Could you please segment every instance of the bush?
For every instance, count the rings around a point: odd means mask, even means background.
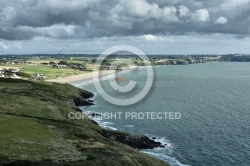
[[[27,73],[21,72],[19,72],[18,75],[22,77],[30,78],[31,76],[32,75]]]

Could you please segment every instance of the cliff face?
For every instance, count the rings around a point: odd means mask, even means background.
[[[37,82],[33,82],[21,80],[0,79],[0,165],[67,165],[121,165],[140,165],[144,166],[164,165],[168,164],[150,157],[135,150],[131,147],[138,148],[142,147],[151,148],[160,144],[151,142],[145,137],[138,139],[139,136],[132,136],[126,133],[115,133],[110,131],[104,130],[90,120],[86,118],[78,120],[72,120],[68,118],[68,113],[80,111],[76,106],[83,105],[91,105],[94,103],[87,98],[94,96],[92,93],[76,88],[70,85],[64,85],[52,83]],[[122,144],[117,141],[130,145],[132,147]]]

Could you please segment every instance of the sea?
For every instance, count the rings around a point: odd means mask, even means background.
[[[87,115],[93,112],[104,113],[102,114],[122,112],[122,116],[111,116],[107,117],[103,116],[92,117],[101,127],[112,130],[118,130],[136,134],[143,134],[154,140],[162,143],[166,147],[147,150],[139,150],[145,153],[168,163],[172,166],[250,166],[250,63],[216,62],[210,62],[212,63],[185,65],[153,66],[154,76],[153,84],[149,92],[141,101],[129,106],[118,106],[110,103],[97,93],[95,86],[97,79],[77,82],[73,85],[92,92],[95,94],[94,99],[95,105],[81,108]],[[116,80],[120,86],[126,86],[130,80],[136,81],[136,86],[134,90],[125,94],[113,89],[110,85],[113,76],[106,76],[101,79],[101,84],[103,88],[109,95],[119,99],[123,99],[130,98],[138,94],[143,88],[147,79],[147,68],[140,68],[130,71],[120,72],[116,77],[124,78],[124,82]],[[158,112],[178,113],[182,117],[174,118],[137,118],[125,117],[125,114],[130,112],[141,113],[149,112],[160,113]]]

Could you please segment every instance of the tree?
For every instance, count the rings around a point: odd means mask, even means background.
[[[57,64],[55,62],[51,61],[50,60],[49,64],[52,65]]]
[[[96,59],[92,59],[91,62],[92,63],[96,63],[97,60]]]

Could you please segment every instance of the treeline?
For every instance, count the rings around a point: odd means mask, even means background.
[[[237,55],[225,55],[227,56],[222,56],[221,60],[223,61],[236,62],[250,62],[250,56],[248,55],[241,56]]]

